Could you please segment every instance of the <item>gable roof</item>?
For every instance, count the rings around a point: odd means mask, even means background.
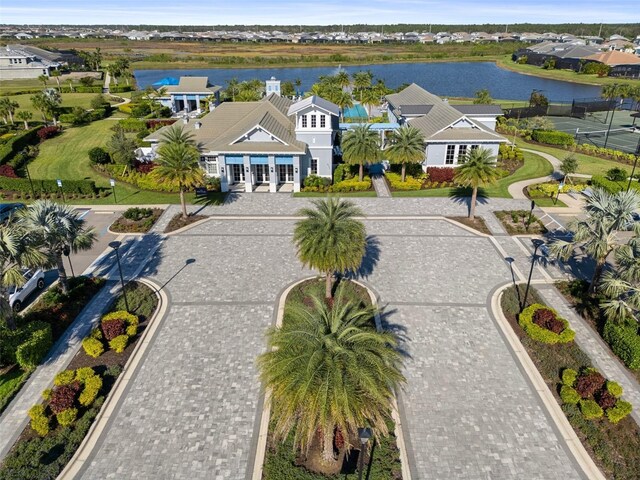
[[[214,93],[222,88],[218,86],[212,86],[209,84],[208,77],[180,77],[178,85],[169,85],[165,87],[168,94],[169,93],[175,94],[184,93]]]
[[[479,104],[473,104],[469,105],[453,105],[451,106],[461,113],[465,115],[502,115],[503,113],[501,106],[497,105]]]
[[[339,107],[331,102],[315,95],[313,95],[294,103],[289,107],[288,111],[288,115],[292,115],[310,106],[316,106],[332,114],[332,115],[339,116]]]
[[[428,114],[432,107],[432,105],[400,105],[398,109],[400,115],[424,115]]]
[[[640,58],[636,55],[614,50],[603,53],[595,54],[584,58],[584,59],[597,61],[605,64],[610,66],[640,64]]]

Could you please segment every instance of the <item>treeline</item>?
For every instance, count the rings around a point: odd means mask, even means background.
[[[488,33],[515,32],[528,32],[543,33],[547,32],[566,33],[577,35],[596,35],[600,34],[605,37],[616,34],[634,38],[640,33],[640,23],[610,24],[586,23],[543,24],[527,23],[506,24],[399,24],[377,25],[364,24],[344,25],[337,24],[331,25],[292,25],[288,26],[276,25],[180,25],[89,25],[93,28],[125,29],[140,30],[156,30],[160,32],[176,31],[181,32],[201,32],[214,30],[255,31],[272,31],[276,30],[289,33],[303,32],[333,32],[342,30],[349,32],[373,31],[390,33],[423,32],[430,31],[434,33],[445,31],[451,32],[460,31],[470,32],[475,31],[483,31]],[[79,27],[67,25],[42,25],[46,27]]]

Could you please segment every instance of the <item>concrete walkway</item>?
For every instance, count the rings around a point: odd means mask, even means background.
[[[107,279],[107,284],[82,311],[73,323],[56,343],[42,363],[34,372],[18,394],[9,405],[0,418],[0,459],[6,455],[28,422],[27,412],[30,407],[41,401],[41,392],[50,387],[56,374],[67,366],[81,347],[81,341],[98,322],[103,312],[110,304],[120,290],[119,273],[114,265],[115,257],[110,252],[93,264],[87,271],[93,271],[94,276],[100,276]],[[130,237],[124,241],[121,249],[123,274],[125,281],[136,277],[140,271],[147,263],[159,245],[159,239],[156,235],[145,237]]]
[[[391,197],[391,193],[388,187],[384,174],[378,174],[372,176],[372,183],[378,197],[389,198]]]

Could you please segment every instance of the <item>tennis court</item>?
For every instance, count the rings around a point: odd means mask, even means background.
[[[545,117],[553,122],[555,129],[574,135],[578,144],[588,143],[600,147],[605,147],[630,153],[634,153],[640,141],[640,123],[632,117],[633,111],[624,110],[613,113],[609,111],[603,111],[587,113],[584,119],[569,117]],[[611,128],[607,136],[610,123]]]

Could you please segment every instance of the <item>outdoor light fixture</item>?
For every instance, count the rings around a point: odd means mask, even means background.
[[[121,245],[121,241],[113,241],[109,243],[110,247],[115,250],[116,254],[117,262],[123,293],[125,304],[126,311],[129,312],[129,307],[125,287],[120,260],[119,253],[119,249]]]
[[[246,173],[249,173],[249,167],[246,167],[245,169]]]
[[[361,447],[359,454],[359,468],[358,466],[359,474],[359,480],[362,480],[364,465],[364,452],[367,444],[372,435],[372,432],[370,428],[358,428],[358,436],[360,441]]]
[[[534,246],[534,250],[531,261],[531,266],[528,278],[523,301],[521,307],[520,311],[522,312],[526,306],[527,299],[533,270],[537,256],[538,249],[544,244],[544,241],[539,239],[533,239],[532,242]]]
[[[294,170],[294,171],[297,175],[298,172],[298,170],[297,166]]]
[[[221,166],[221,173],[224,174],[225,173],[224,170],[224,166]]]
[[[273,173],[274,171],[274,167],[270,167],[270,172]]]

